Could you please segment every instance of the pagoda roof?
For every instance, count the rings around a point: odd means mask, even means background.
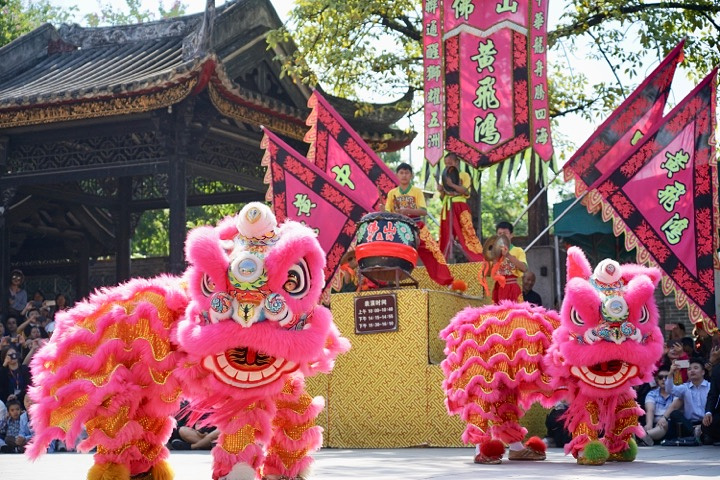
[[[46,24],[0,48],[0,62],[4,67],[0,77],[0,129],[151,111],[176,104],[188,96],[207,89],[215,107],[225,115],[237,120],[265,125],[300,141],[306,131],[305,120],[309,111],[306,104],[312,90],[280,75],[280,65],[274,58],[278,52],[268,51],[265,40],[269,31],[280,27],[282,23],[268,0],[236,0],[225,4],[214,11],[134,25],[88,28],[72,25],[53,26]],[[331,102],[354,128],[377,150],[394,151],[409,144],[414,135],[391,126],[410,107],[404,98],[386,107],[376,106],[378,114],[356,118],[350,102],[332,97]],[[282,84],[283,92],[262,89],[264,78],[248,78],[250,69],[262,62],[266,71]],[[287,51],[295,50],[295,46],[291,43],[279,47]],[[396,106],[406,104],[404,112]]]

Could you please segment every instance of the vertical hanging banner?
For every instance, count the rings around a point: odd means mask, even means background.
[[[425,159],[429,164],[435,166],[444,156],[444,85],[442,44],[442,28],[443,0],[423,0],[423,52],[424,68],[423,72],[424,84],[424,153]]]
[[[684,39],[672,50],[660,64],[603,123],[563,166],[566,181],[575,179],[575,193],[578,197],[589,190],[584,203],[592,214],[600,210],[602,198],[594,188],[622,162],[643,137],[661,120],[677,66],[683,57]]]
[[[354,238],[358,222],[367,212],[360,197],[351,194],[323,171],[306,159],[269,130],[264,129],[264,136],[260,146],[266,150],[261,164],[267,168],[265,183],[269,185],[266,200],[271,202],[279,224],[287,219],[295,220],[308,226],[316,231],[321,246],[327,256],[325,272],[326,285],[330,282],[340,264],[341,258],[347,250]]]
[[[529,41],[530,68],[529,77],[529,93],[531,109],[530,124],[533,151],[546,162],[552,158],[553,150],[551,135],[547,78],[547,16],[549,0],[528,0],[530,4]]]
[[[397,177],[360,136],[337,112],[318,91],[314,91],[308,101],[311,112],[306,122],[310,129],[305,136],[305,141],[309,143],[308,160],[333,179],[351,196],[358,199],[359,203],[369,211],[376,210],[380,199],[380,192],[385,197],[389,191],[397,186]]]
[[[701,325],[710,333],[717,330],[715,301],[714,268],[718,266],[717,251],[720,246],[718,239],[718,191],[717,164],[713,136],[715,129],[717,67],[634,148],[596,187],[602,198],[602,212],[604,220],[613,219],[615,235],[626,234],[626,249],[637,248],[638,261],[659,266],[664,272],[662,287],[666,295],[674,291],[678,309],[687,306],[692,323]]]
[[[446,148],[476,167],[486,167],[500,162],[529,148],[537,148],[536,153],[545,160],[550,160],[553,152],[550,129],[546,73],[548,0],[446,0],[444,4],[443,29],[445,64],[446,118]]]

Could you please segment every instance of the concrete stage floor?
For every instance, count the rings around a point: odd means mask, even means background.
[[[578,466],[572,457],[566,457],[560,449],[548,449],[548,460],[541,462],[511,462],[506,460],[500,465],[476,465],[472,463],[473,449],[464,448],[351,449],[324,449],[317,453],[312,480],[362,479],[369,480],[409,480],[520,479],[565,480],[594,479],[614,480],[646,478],[655,480],[668,479],[678,480],[712,478],[720,478],[720,447],[711,446],[693,447],[670,447],[654,446],[640,448],[637,461],[630,463],[609,463],[599,467]],[[0,454],[0,479],[7,480],[85,479],[92,462],[92,455],[71,453],[47,454],[34,463],[29,462],[23,455]],[[208,452],[181,452],[172,452],[170,462],[176,473],[176,480],[211,480],[211,458]]]

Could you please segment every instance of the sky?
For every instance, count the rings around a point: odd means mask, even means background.
[[[582,48],[573,49],[564,46],[556,53],[551,52],[548,61],[566,66],[568,73],[582,73],[594,77],[612,78],[612,73],[606,63],[587,59]],[[571,139],[577,149],[605,119],[605,117],[598,117],[591,122],[574,115],[560,119],[556,131]],[[423,119],[418,114],[414,119],[403,119],[399,125],[402,128],[411,128],[419,133],[411,147],[402,152],[403,159],[419,166],[422,162],[422,140]],[[64,7],[77,6],[79,11],[78,22],[87,13],[100,11],[99,0],[50,0],[51,4]],[[669,103],[675,105],[695,86],[684,78],[681,67],[676,74]],[[554,29],[563,10],[564,0],[550,1],[548,30]],[[294,0],[270,0],[280,18],[284,21],[294,4]],[[205,9],[206,0],[183,0],[188,14],[201,12]],[[158,0],[142,0],[143,8],[157,13]],[[655,61],[644,66],[640,70],[646,74],[651,72],[659,63]],[[625,86],[641,83],[642,79],[622,79]],[[370,98],[366,100],[382,103],[392,101],[393,99],[376,99]],[[215,0],[216,7],[224,4],[226,0]],[[114,4],[125,5],[124,0],[113,0]],[[173,0],[163,0],[167,9]],[[562,166],[564,160],[556,162],[558,167]],[[110,0],[102,0],[103,4],[107,4]]]

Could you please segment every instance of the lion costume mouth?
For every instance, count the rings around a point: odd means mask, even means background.
[[[244,347],[227,350],[216,355],[206,356],[203,361],[203,367],[214,374],[219,381],[231,386],[241,388],[254,388],[272,383],[282,376],[297,370],[298,364],[282,358],[276,358],[248,348]]]
[[[585,383],[594,387],[604,389],[616,388],[624,383],[638,374],[638,367],[634,365],[618,360],[611,360],[613,361],[599,363],[589,366],[575,366],[571,367],[571,373],[576,377]]]

